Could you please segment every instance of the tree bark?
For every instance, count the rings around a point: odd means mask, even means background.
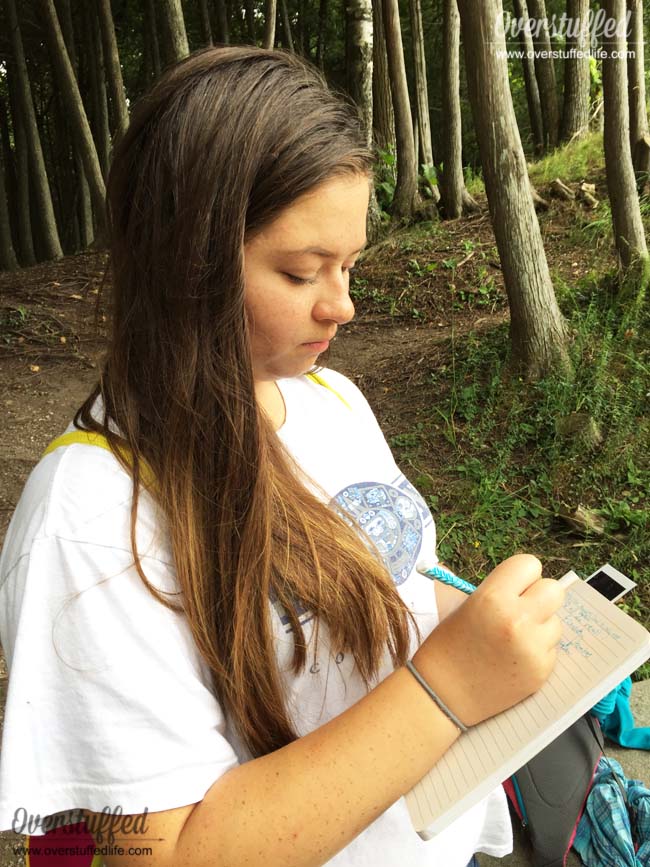
[[[108,86],[113,114],[113,135],[123,135],[128,125],[129,119],[118,49],[112,13],[110,0],[97,0],[97,8],[102,40],[103,54]]]
[[[253,0],[244,0],[246,22],[247,28],[248,38],[251,44],[256,44],[255,9]]]
[[[212,31],[209,12],[208,4],[207,0],[198,0],[198,9],[201,32],[201,37],[202,45],[207,46],[212,46],[213,42]]]
[[[420,140],[422,147],[422,162],[427,166],[433,166],[434,161],[431,134],[426,65],[422,16],[421,0],[410,0],[409,4],[411,27],[411,38],[413,51],[414,71],[417,106],[417,114]]]
[[[418,176],[409,97],[399,15],[398,0],[381,0],[386,41],[389,74],[396,128],[397,152],[397,179],[392,208],[392,215],[397,218],[411,218],[417,203],[417,188]]]
[[[383,20],[382,3],[378,0],[372,3],[373,11],[373,122],[376,144],[384,151],[396,152],[396,144],[395,125],[387,58],[385,30]]]
[[[544,149],[544,130],[539,89],[535,70],[534,53],[534,46],[530,30],[524,25],[519,32],[520,47],[523,52],[522,65],[531,129],[531,133],[534,149],[537,154],[541,154]],[[528,7],[526,0],[513,0],[516,19],[524,24],[529,21]]]
[[[589,51],[590,43],[589,20],[589,0],[567,0],[566,11],[570,31],[567,35],[566,44],[567,53],[574,51],[583,56],[566,56],[564,64],[564,98],[560,137],[563,142],[582,137],[588,133],[590,108],[590,70]]]
[[[443,54],[442,77],[443,156],[443,163],[440,181],[440,194],[445,218],[456,219],[462,216],[464,212],[478,209],[476,204],[465,188],[462,159],[462,120],[460,100],[460,18],[456,0],[443,0]]]
[[[265,0],[265,23],[263,43],[263,47],[267,49],[272,49],[275,44],[275,35],[277,11],[277,0]]]
[[[569,369],[566,328],[556,301],[538,222],[531,198],[526,162],[517,125],[510,91],[504,38],[495,33],[494,21],[502,15],[501,0],[484,0],[480,5],[471,0],[459,0],[470,99],[483,170],[483,176],[511,313],[510,334],[513,362],[531,380],[540,378],[554,371],[557,366]]]
[[[16,167],[17,213],[19,260],[23,266],[29,266],[36,263],[36,256],[30,214],[30,200],[29,157],[25,129],[20,109],[20,101],[17,91],[17,85],[16,76],[12,74],[12,70],[7,70],[7,80],[14,138],[14,150]]]
[[[40,8],[44,19],[46,36],[49,44],[51,60],[59,83],[59,87],[82,160],[91,195],[95,215],[100,233],[104,227],[104,219],[105,187],[97,153],[73,69],[66,49],[53,0],[40,0]]]
[[[216,7],[217,29],[217,37],[218,41],[224,44],[230,44],[230,32],[228,12],[225,0],[216,0],[215,9]]]
[[[611,207],[615,243],[623,269],[627,271],[648,260],[648,254],[635,180],[630,144],[629,108],[627,85],[627,61],[623,59],[626,48],[625,24],[626,8],[625,0],[605,0],[604,7],[607,17],[619,22],[616,33],[608,38],[608,54],[603,60],[604,130],[604,146],[607,183]],[[620,56],[612,57],[616,52]]]
[[[20,118],[23,123],[31,168],[30,178],[33,183],[33,192],[42,229],[42,235],[46,257],[50,259],[60,258],[63,254],[56,222],[50,186],[46,170],[33,101],[21,34],[18,21],[15,0],[4,0],[6,16],[11,39],[17,86],[17,101],[20,107]]]
[[[161,28],[163,39],[163,53],[166,66],[177,62],[189,54],[189,48],[182,8],[181,0],[158,0],[157,6],[159,11]]]
[[[535,33],[539,32],[539,36],[533,41],[536,52],[535,67],[540,96],[544,129],[545,148],[553,148],[557,146],[559,129],[559,106],[558,102],[554,61],[550,54],[552,47],[549,34],[545,0],[528,0],[528,10],[533,23]],[[543,22],[541,27],[537,22]]]
[[[110,158],[111,143],[107,95],[106,90],[102,46],[99,25],[94,4],[83,6],[84,25],[86,30],[84,45],[84,64],[88,80],[90,96],[90,110],[91,128],[103,176],[107,175]]]
[[[640,156],[644,149],[643,145],[639,146],[649,135],[645,85],[644,60],[643,0],[627,0],[627,9],[630,16],[630,33],[629,48],[634,56],[629,56],[627,61],[630,126],[630,142],[634,168],[637,173],[643,172],[645,166],[640,164]],[[646,179],[639,179],[643,185]]]
[[[162,69],[154,0],[146,0],[143,13],[143,37],[145,61],[145,67],[147,70],[147,82],[160,76]]]

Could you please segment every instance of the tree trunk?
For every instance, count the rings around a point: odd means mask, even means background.
[[[462,216],[465,211],[476,210],[477,206],[465,188],[462,159],[462,120],[460,100],[460,19],[456,0],[443,0],[443,53],[442,78],[443,155],[443,166],[440,181],[440,192],[445,218],[456,219]]]
[[[640,164],[640,156],[643,151],[645,141],[649,135],[646,101],[644,65],[643,0],[627,0],[627,8],[630,15],[630,32],[629,49],[632,53],[627,59],[630,127],[630,143],[635,172],[640,173],[646,167]],[[646,181],[644,177],[642,184]]]
[[[0,149],[0,270],[16,270],[18,267],[18,262],[14,248],[11,231],[10,218],[5,182],[5,174],[2,159],[2,152]]]
[[[325,31],[327,20],[328,4],[328,0],[320,0],[319,7],[316,54],[316,64],[322,71],[324,66],[325,40]]]
[[[290,52],[294,53],[294,46],[292,37],[289,13],[287,4],[287,0],[280,0],[281,4],[282,29],[283,37],[283,44]]]
[[[144,31],[143,35],[144,51],[148,73],[147,82],[160,76],[162,68],[158,35],[158,29],[156,21],[156,14],[154,0],[146,0],[143,15],[143,21]]]
[[[251,44],[256,45],[255,9],[254,4],[254,0],[244,0],[246,21],[248,37]]]
[[[230,44],[230,32],[228,11],[225,0],[216,0],[215,9],[216,7],[217,29],[217,38],[220,43],[225,44]]]
[[[522,64],[531,128],[531,133],[534,149],[537,154],[543,153],[544,147],[544,130],[539,89],[535,70],[534,53],[534,45],[530,30],[525,25],[519,29],[519,39],[521,50],[523,51]],[[513,0],[515,16],[523,25],[529,21],[528,8],[526,0]]]
[[[417,114],[420,140],[422,144],[422,163],[429,167],[434,164],[431,133],[424,40],[421,4],[421,0],[410,0],[409,4],[411,27],[411,37],[413,53],[415,84],[417,103]]]
[[[382,3],[376,0],[372,4],[373,12],[373,123],[375,140],[379,148],[395,153],[396,148],[395,127],[387,59],[385,34],[383,22]]]
[[[277,12],[277,0],[265,0],[265,23],[263,43],[263,47],[267,49],[273,49],[275,42],[275,32]]]
[[[484,0],[480,5],[471,0],[459,0],[470,99],[483,170],[484,181],[509,301],[511,317],[510,332],[513,361],[529,379],[537,379],[553,372],[557,366],[569,368],[566,327],[556,301],[538,223],[531,196],[526,163],[517,125],[510,91],[504,38],[495,33],[494,23],[502,14],[501,0]]]
[[[101,34],[104,62],[113,115],[113,137],[123,135],[128,125],[129,119],[118,49],[115,32],[110,0],[97,0],[97,8]]]
[[[629,110],[627,84],[627,62],[624,58],[626,49],[625,25],[626,7],[625,0],[605,0],[604,5],[607,17],[620,23],[616,33],[608,38],[608,55],[603,60],[604,128],[604,146],[607,183],[611,207],[615,243],[623,268],[627,271],[647,261],[648,254],[635,181],[630,144]]]
[[[198,7],[201,35],[202,45],[207,46],[212,46],[213,42],[212,31],[209,12],[208,4],[207,0],[198,0]]]
[[[560,137],[563,142],[582,137],[588,133],[590,108],[590,68],[589,53],[590,43],[589,10],[589,0],[567,0],[566,8],[569,30],[566,41],[567,54],[564,64],[564,99]],[[568,56],[571,50],[582,56]]]
[[[19,260],[23,266],[29,266],[36,263],[36,258],[30,214],[30,199],[29,160],[25,129],[20,109],[20,100],[17,91],[17,85],[16,76],[7,70],[7,80],[14,139],[14,149],[16,168],[16,178],[17,200],[16,204],[18,236]]]
[[[533,41],[536,52],[535,61],[535,67],[540,96],[544,129],[544,140],[546,148],[553,148],[557,146],[559,129],[559,106],[558,102],[554,61],[550,53],[552,49],[550,38],[546,11],[545,0],[528,0],[528,8],[530,16],[533,21],[534,32],[540,35]],[[542,22],[541,26],[536,22]]]
[[[33,191],[41,227],[45,253],[47,258],[54,259],[62,257],[63,253],[60,242],[54,211],[51,192],[46,170],[42,147],[39,135],[21,34],[18,21],[15,0],[5,0],[5,12],[10,33],[16,74],[17,96],[20,113],[20,118],[23,123],[31,168],[30,178],[33,183]]]
[[[372,148],[373,126],[373,13],[371,0],[348,0],[346,11],[349,26],[351,55],[350,76],[351,94],[360,111],[367,147]],[[372,184],[368,215],[367,228],[368,238],[371,244],[377,240],[381,221],[380,210]]]
[[[397,160],[397,181],[393,200],[392,213],[395,218],[410,218],[413,214],[417,201],[417,188],[418,176],[409,97],[400,25],[398,0],[381,0],[385,33],[389,75],[396,128]]]
[[[159,0],[157,4],[163,40],[163,51],[165,66],[177,62],[189,54],[189,48],[182,8],[181,0]]]
[[[105,187],[97,153],[73,69],[64,42],[53,0],[40,0],[40,7],[44,20],[46,36],[49,44],[51,60],[59,83],[60,92],[71,124],[77,147],[83,161],[84,170],[89,187],[95,215],[100,233],[104,226]]]

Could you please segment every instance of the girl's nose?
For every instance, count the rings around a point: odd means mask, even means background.
[[[334,321],[341,326],[354,318],[355,309],[349,293],[349,272],[342,272],[327,281],[326,285],[313,310],[314,319]]]

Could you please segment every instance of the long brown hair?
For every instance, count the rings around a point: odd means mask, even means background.
[[[134,110],[128,131],[116,149],[107,185],[112,271],[112,337],[101,382],[76,415],[77,426],[102,431],[134,479],[131,537],[136,565],[143,581],[160,602],[183,610],[197,646],[212,673],[215,692],[252,755],[264,754],[296,738],[285,703],[275,655],[269,598],[275,598],[289,615],[295,644],[293,670],[299,672],[308,657],[305,636],[295,611],[298,601],[328,625],[333,648],[352,652],[362,678],[369,685],[387,648],[395,664],[404,662],[408,651],[410,618],[385,568],[341,518],[307,490],[294,463],[256,403],[244,303],[243,243],[298,197],[332,176],[369,171],[371,162],[354,111],[340,98],[331,93],[318,73],[293,55],[244,46],[203,50],[169,70]],[[134,544],[138,495],[151,470],[152,488],[170,536],[179,586],[180,607],[149,584]],[[98,395],[103,398],[104,416],[95,421],[91,410]]]

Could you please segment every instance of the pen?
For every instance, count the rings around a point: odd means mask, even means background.
[[[431,564],[425,561],[421,561],[416,567],[417,572],[433,580],[436,579],[448,585],[460,590],[466,594],[470,594],[474,592],[476,587],[463,579],[457,576],[449,570],[438,564]]]

